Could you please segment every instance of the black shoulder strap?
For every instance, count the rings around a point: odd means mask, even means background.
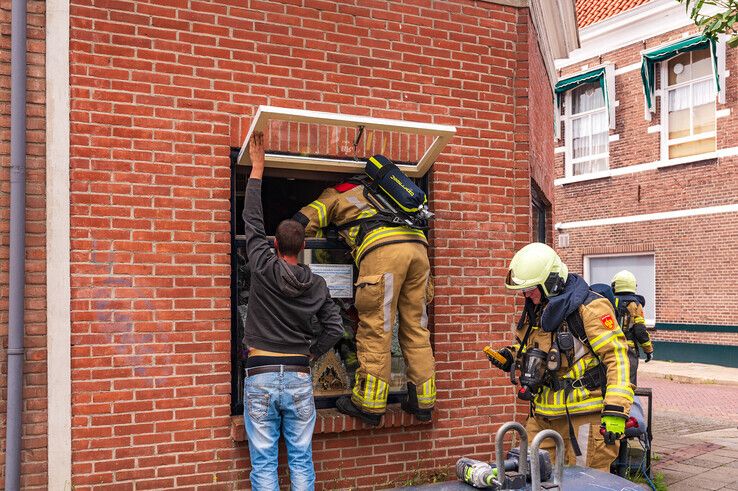
[[[591,348],[588,338],[585,331],[583,321],[577,308],[574,312],[567,317],[567,324],[570,330],[582,343]]]
[[[517,385],[516,372],[519,368],[519,364],[531,333],[533,330],[533,323],[535,319],[535,306],[529,298],[526,299],[523,311],[517,325],[517,330],[522,329],[525,324],[526,320],[528,320],[528,326],[522,340],[517,339],[520,343],[515,356],[515,362],[509,371],[511,384]]]
[[[528,327],[520,344],[516,357],[520,357],[526,346],[531,333],[533,329],[533,323],[535,319],[535,306],[529,298],[526,298],[524,309],[522,314],[518,322],[517,329],[518,330],[522,329],[527,319],[528,321]]]
[[[567,324],[570,330],[589,350],[592,355],[598,362],[598,368],[600,371],[600,384],[603,400],[605,396],[607,383],[606,370],[600,358],[594,350],[586,334],[582,318],[577,308],[567,319]]]
[[[622,298],[616,297],[617,307],[616,311],[615,311],[618,323],[624,330],[628,328],[628,326],[624,326],[625,322],[630,323],[630,319],[631,315],[628,309],[628,305],[633,301],[623,300]]]

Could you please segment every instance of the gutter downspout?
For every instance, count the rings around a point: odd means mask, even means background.
[[[5,490],[16,491],[20,489],[22,430],[24,342],[25,251],[25,205],[26,141],[26,82],[27,54],[26,50],[27,8],[25,0],[12,0],[11,7],[11,153],[10,187],[9,304],[7,398],[5,471]]]

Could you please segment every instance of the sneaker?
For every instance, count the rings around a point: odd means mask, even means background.
[[[378,426],[381,422],[381,415],[375,414],[370,414],[362,411],[354,405],[349,396],[341,396],[336,402],[336,407],[338,411],[358,419],[371,426]]]
[[[415,416],[419,421],[426,422],[431,421],[432,417],[432,410],[428,409],[420,409],[411,405],[408,400],[404,400],[401,404],[401,408],[406,412]]]

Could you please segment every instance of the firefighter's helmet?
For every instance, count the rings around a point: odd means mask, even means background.
[[[611,285],[615,293],[636,293],[637,285],[636,278],[630,271],[622,270],[617,273],[613,276]]]
[[[554,296],[562,292],[568,276],[568,268],[555,251],[547,245],[539,242],[535,242],[525,246],[516,253],[511,261],[505,284],[508,289],[517,290],[527,290],[540,286],[543,294],[547,297]]]

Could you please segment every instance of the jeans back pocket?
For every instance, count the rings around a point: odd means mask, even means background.
[[[261,422],[265,419],[269,409],[270,398],[270,394],[264,391],[248,388],[246,392],[249,418],[256,422]]]
[[[300,420],[305,421],[309,421],[315,412],[315,408],[312,390],[309,390],[293,393],[293,400],[295,411]]]

